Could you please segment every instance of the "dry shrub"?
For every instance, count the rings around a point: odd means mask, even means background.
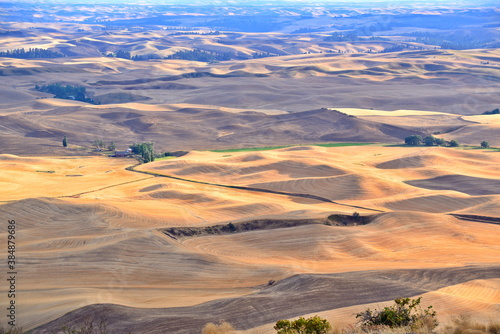
[[[223,321],[218,325],[213,323],[209,323],[204,326],[202,330],[202,334],[232,334],[237,332],[235,330],[230,323]]]
[[[361,327],[358,325],[351,325],[346,327],[340,328],[336,328],[330,333],[335,334],[436,334],[440,333],[426,326],[421,327],[413,326],[392,327],[384,325],[375,325],[367,327]]]
[[[473,321],[469,315],[462,315],[451,319],[451,324],[446,325],[443,331],[443,334],[500,334],[500,322],[491,322],[488,324],[484,324]]]
[[[0,323],[0,334],[23,334],[23,332],[21,328],[10,327],[9,329],[5,329]]]
[[[491,334],[500,334],[500,322],[498,321],[496,322],[492,322],[488,324],[488,333]]]
[[[408,331],[412,333],[417,333],[421,334],[432,333],[433,329],[437,327],[438,323],[436,316],[436,312],[432,310],[432,306],[422,309],[420,305],[421,297],[415,299],[407,298],[398,298],[394,300],[395,304],[384,308],[373,311],[369,309],[356,314],[356,318],[360,319],[357,324],[366,332],[381,333],[390,333],[394,330],[403,329],[403,331]]]

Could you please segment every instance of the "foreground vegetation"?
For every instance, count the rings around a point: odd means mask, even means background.
[[[431,332],[438,324],[436,317],[436,312],[432,310],[432,305],[423,310],[420,306],[421,297],[416,299],[404,298],[395,299],[395,304],[384,308],[380,310],[373,310],[368,309],[355,315],[359,320],[359,324],[362,329],[371,329],[380,326],[385,326],[391,328],[408,328],[414,331],[421,329],[425,329],[426,332]]]
[[[500,322],[492,322],[485,324],[474,322],[469,316],[461,316],[453,318],[450,323],[437,330],[438,323],[436,312],[432,310],[432,305],[425,308],[420,307],[421,297],[415,299],[405,298],[399,298],[395,300],[393,305],[376,310],[366,310],[356,314],[357,324],[344,328],[334,328],[329,321],[318,316],[307,318],[300,317],[294,320],[278,320],[274,327],[276,334],[351,334],[372,333],[382,334],[386,333],[415,334],[496,334],[500,333]],[[236,330],[227,322],[222,322],[218,325],[209,322],[202,330],[202,334],[237,334]]]
[[[464,315],[452,318],[450,322],[437,330],[438,324],[437,315],[432,306],[422,308],[420,304],[422,297],[414,299],[408,298],[398,298],[394,300],[394,304],[383,308],[374,310],[368,309],[356,314],[357,324],[343,328],[334,328],[329,321],[316,315],[307,319],[303,317],[293,320],[278,320],[274,326],[277,334],[352,334],[373,333],[382,334],[386,333],[425,334],[500,334],[500,321],[492,321],[486,324],[473,321],[470,316]],[[50,334],[107,334],[116,333],[108,330],[108,323],[105,318],[94,319],[89,317],[78,327],[64,326],[58,331]],[[200,334],[234,334],[238,333],[231,324],[222,320],[219,324],[207,323],[203,328]],[[0,325],[0,334],[27,334],[31,332],[24,332],[21,328],[11,327],[7,329]]]

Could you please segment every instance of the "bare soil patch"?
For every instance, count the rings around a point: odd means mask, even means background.
[[[407,181],[408,184],[418,187],[435,190],[453,190],[468,194],[472,196],[495,195],[500,194],[500,180],[496,179],[483,178],[473,177],[465,175],[445,175],[434,178],[422,180],[415,180]]]

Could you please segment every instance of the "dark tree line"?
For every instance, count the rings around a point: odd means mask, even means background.
[[[127,59],[131,59],[131,53],[127,51],[120,50],[116,53],[116,57],[119,58]]]
[[[178,35],[219,35],[221,34],[220,31],[216,30],[216,31],[205,32],[187,31],[181,31],[169,34],[169,35],[173,36]]]
[[[382,53],[399,52],[406,50],[408,48],[404,45],[400,45],[402,44],[398,45],[397,45],[385,48],[380,52]]]
[[[331,34],[331,35],[324,38],[324,41],[335,42],[348,42],[364,40],[366,39],[361,39],[357,34],[351,31],[347,32],[335,32]]]
[[[195,50],[179,51],[173,54],[163,58],[155,54],[142,55],[138,55],[132,56],[130,52],[122,50],[118,50],[115,54],[108,54],[108,57],[113,57],[131,60],[136,61],[140,61],[152,59],[179,59],[195,61],[206,62],[227,61],[235,58],[235,54],[230,52],[220,53],[208,51],[199,50]]]
[[[106,56],[109,57],[114,57],[118,58],[131,60],[135,61],[139,61],[153,59],[164,59],[159,56],[155,54],[142,55],[138,55],[132,56],[130,52],[122,50],[118,50],[116,54],[111,53]]]
[[[413,135],[406,137],[404,141],[406,145],[415,146],[423,145],[428,146],[443,146],[456,147],[460,146],[458,142],[458,141],[455,140],[447,141],[441,138],[438,138],[431,135],[423,137],[419,135]]]
[[[365,31],[361,30],[355,31],[341,31],[332,33],[331,35],[324,38],[324,41],[337,42],[345,42],[368,41],[389,41],[389,39],[377,36],[373,36],[369,38],[365,37],[360,37],[358,32],[362,34],[362,36],[371,35],[372,30]],[[368,26],[367,29],[371,29]]]
[[[219,53],[207,51],[199,50],[188,50],[186,51],[179,51],[165,58],[166,59],[179,59],[196,61],[207,62],[223,61],[230,60],[234,57],[234,54],[229,52]]]
[[[86,88],[81,86],[62,85],[61,83],[55,83],[57,84],[43,85],[42,86],[36,85],[35,88],[36,90],[48,93],[53,94],[55,98],[81,101],[82,102],[90,103],[94,104],[95,102],[94,100],[86,96]]]
[[[489,38],[481,36],[466,34],[457,33],[453,34],[441,34],[422,32],[412,32],[414,33],[405,34],[405,36],[409,36],[416,37],[415,42],[428,45],[435,45],[441,47],[442,49],[459,50],[486,48],[491,47],[490,43],[494,42],[494,39]]]
[[[154,59],[163,59],[162,57],[155,54],[150,54],[146,55],[136,55],[131,57],[130,59],[134,61],[140,61]]]
[[[487,115],[500,114],[500,112],[499,108],[496,108],[496,109],[489,111],[484,112],[483,115]]]
[[[268,52],[262,53],[257,53],[257,52],[252,54],[252,58],[255,59],[260,58],[273,57],[277,56],[276,54],[272,54]]]
[[[322,27],[318,28],[312,28],[308,27],[310,28],[302,28],[295,30],[290,33],[294,34],[311,33],[312,33],[324,31],[326,29]]]
[[[65,57],[65,55],[61,53],[49,50],[36,48],[30,48],[26,50],[23,48],[17,49],[4,51],[0,52],[0,57],[6,57],[23,59],[42,58],[56,58]]]

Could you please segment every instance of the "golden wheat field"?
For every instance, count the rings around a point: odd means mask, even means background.
[[[103,157],[23,157],[1,154],[2,216],[16,220],[19,270],[23,278],[18,300],[23,327],[29,329],[60,317],[70,310],[85,306],[106,303],[134,307],[133,318],[146,327],[148,317],[159,319],[160,310],[182,312],[183,316],[203,321],[197,312],[207,302],[222,303],[228,298],[241,305],[231,313],[237,326],[249,333],[267,333],[273,324],[263,313],[268,305],[270,314],[292,316],[294,307],[270,307],[288,291],[291,299],[301,303],[294,315],[318,312],[336,323],[349,324],[356,320],[348,315],[372,305],[384,305],[395,292],[424,296],[426,303],[433,304],[441,318],[462,313],[470,313],[486,320],[498,316],[499,295],[497,272],[500,253],[498,227],[500,215],[500,157],[497,152],[435,148],[408,148],[373,146],[341,147],[297,146],[267,151],[223,153],[194,151],[185,156],[137,166],[135,171],[152,172],[157,176],[125,170],[134,160]],[[202,227],[267,219],[271,221],[310,220],[308,224],[289,227],[277,225],[273,230],[261,227],[237,233],[207,234],[179,237],[163,233],[167,228]],[[335,214],[351,215],[355,212],[373,217],[368,225],[333,226],[313,221]],[[328,284],[329,279],[339,280],[337,306],[296,294],[298,289],[312,289],[309,294],[327,294],[337,286]],[[298,281],[280,289],[281,280],[291,277]],[[384,281],[384,272],[397,272],[389,283]],[[276,286],[266,287],[270,279],[280,282]],[[361,289],[360,295],[351,295],[349,289]],[[295,194],[315,195],[319,198],[299,197]],[[306,282],[315,274],[320,282]],[[243,306],[256,309],[245,314]],[[220,185],[245,187],[228,188]]]

